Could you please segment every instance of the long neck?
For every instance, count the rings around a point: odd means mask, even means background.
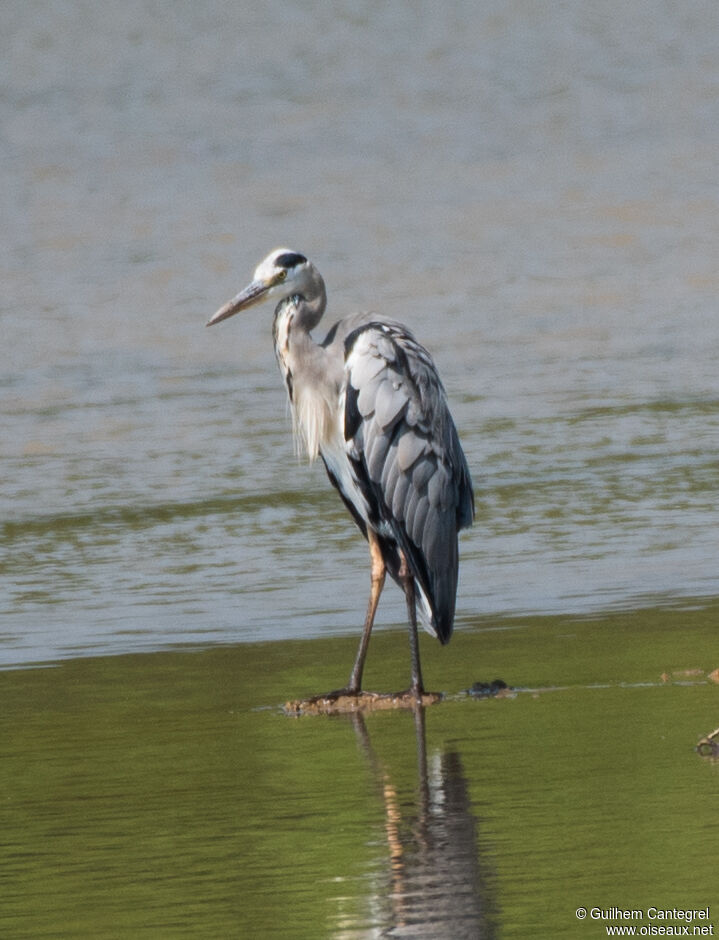
[[[296,312],[296,323],[303,329],[308,332],[314,329],[320,321],[326,309],[326,291],[324,282],[317,271],[310,288],[306,293],[294,295],[287,299],[293,301]]]
[[[334,415],[337,409],[340,375],[336,375],[326,349],[315,343],[309,332],[320,321],[326,301],[323,292],[321,297],[314,298],[312,304],[296,294],[279,302],[275,311],[273,330],[275,353],[287,390],[292,412],[296,444],[303,443],[310,460],[315,459],[325,443],[329,441],[335,429]]]

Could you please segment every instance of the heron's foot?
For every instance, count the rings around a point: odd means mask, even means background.
[[[393,696],[398,703],[396,707],[415,707],[419,706],[423,707],[437,703],[443,699],[444,695],[438,692],[427,692],[422,686],[418,687],[412,686],[405,691],[393,694]]]
[[[440,702],[443,694],[410,689],[402,692],[385,693],[369,692],[360,690],[340,689],[321,695],[317,695],[307,699],[286,702],[283,710],[290,715],[315,714],[338,714],[362,711],[385,710],[422,707]]]

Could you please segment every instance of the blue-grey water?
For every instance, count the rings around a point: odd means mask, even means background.
[[[478,509],[476,527],[463,536],[458,625],[502,613],[585,611],[718,594],[716,535],[719,524],[719,322],[718,307],[719,8],[714,3],[486,4],[211,3],[135,3],[5,3],[0,41],[2,186],[0,420],[2,526],[1,662],[7,665],[92,653],[356,631],[367,591],[366,550],[319,468],[294,458],[284,395],[272,354],[269,307],[205,331],[205,319],[248,280],[257,261],[278,243],[296,247],[314,258],[329,284],[329,321],[356,308],[372,308],[408,322],[437,358],[474,476]],[[392,587],[380,611],[381,624],[402,622],[402,601]]]

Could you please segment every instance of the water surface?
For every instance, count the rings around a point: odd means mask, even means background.
[[[719,415],[717,286],[718,10],[712,2],[675,7],[634,0],[600,12],[587,2],[536,9],[523,3],[451,4],[422,10],[336,4],[173,4],[171,11],[138,1],[107,8],[49,2],[5,4],[1,44],[3,225],[0,265],[4,357],[0,371],[1,663],[12,665],[84,654],[355,632],[366,600],[366,552],[319,469],[295,460],[270,342],[271,309],[260,309],[209,332],[206,317],[247,281],[256,262],[278,242],[293,245],[314,258],[328,280],[331,318],[367,306],[408,322],[437,358],[476,482],[478,526],[462,538],[459,626],[486,614],[596,610],[719,593],[716,557]],[[391,590],[379,613],[382,625],[403,620],[401,597]]]
[[[653,610],[580,620],[564,617],[513,619],[465,633],[446,649],[423,644],[427,684],[449,692],[448,700],[426,710],[423,738],[410,712],[377,713],[355,723],[348,717],[284,717],[279,707],[286,697],[329,689],[355,653],[353,638],[236,645],[232,648],[76,659],[54,667],[1,672],[0,871],[3,886],[0,931],[5,938],[74,936],[367,938],[384,936],[439,937],[593,937],[604,928],[575,919],[578,906],[711,908],[714,925],[719,911],[715,865],[717,765],[693,752],[698,739],[719,724],[717,685],[706,677],[716,667],[716,606],[689,611]],[[393,689],[408,670],[407,636],[393,630],[374,637],[367,679],[371,688]],[[475,681],[498,676],[519,690],[511,698],[476,700],[460,693]]]

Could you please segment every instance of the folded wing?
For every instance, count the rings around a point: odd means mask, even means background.
[[[398,572],[397,546],[403,551],[418,585],[425,609],[424,625],[444,643],[450,639],[454,618],[458,565],[457,533],[472,522],[474,507],[470,475],[439,375],[429,354],[404,327],[384,322],[367,322],[349,334],[345,341],[344,436],[354,478],[362,492],[369,516],[367,521],[386,545],[385,560],[390,572],[396,579]]]

